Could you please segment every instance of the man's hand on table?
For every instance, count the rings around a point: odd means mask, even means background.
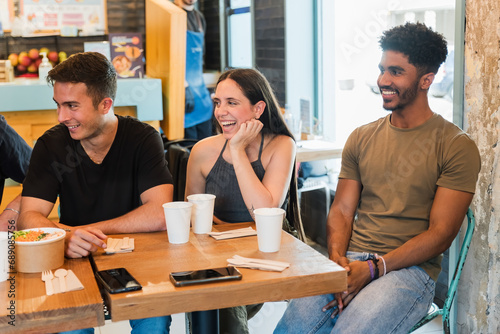
[[[66,240],[65,255],[69,258],[79,258],[87,256],[98,249],[98,247],[105,248],[107,247],[105,241],[107,237],[102,231],[96,228],[92,227],[86,227],[76,228],[72,227],[68,233],[67,231]]]

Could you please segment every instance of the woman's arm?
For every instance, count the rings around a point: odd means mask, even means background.
[[[235,171],[241,193],[246,206],[253,218],[253,210],[262,207],[280,207],[285,200],[294,165],[296,145],[293,139],[287,136],[275,136],[265,147],[262,157],[263,161],[265,155],[268,162],[264,166],[266,172],[264,178],[261,182],[253,170],[245,149],[246,145],[234,145],[233,139],[240,139],[236,136],[228,142],[232,161]],[[240,128],[241,137],[251,138],[253,133],[260,133],[260,127],[252,122],[248,122]],[[253,136],[254,140],[260,139],[260,136]]]

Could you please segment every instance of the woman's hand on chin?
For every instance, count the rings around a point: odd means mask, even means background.
[[[257,138],[263,127],[263,123],[256,119],[251,119],[241,125],[238,131],[229,142],[231,148],[237,149],[239,148],[244,149]]]

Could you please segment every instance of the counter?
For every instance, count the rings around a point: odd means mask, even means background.
[[[129,79],[119,79],[117,94],[114,105],[115,107],[128,106],[136,107],[137,118],[142,121],[158,121],[163,119],[163,110],[162,99],[161,80],[148,78],[144,79]],[[38,79],[18,79],[12,82],[0,83],[0,113],[9,112],[21,111],[44,110],[55,109],[55,104],[53,100],[53,88],[46,84],[40,83]]]

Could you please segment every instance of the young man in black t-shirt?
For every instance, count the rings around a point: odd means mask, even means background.
[[[157,231],[166,229],[162,204],[172,201],[173,191],[172,178],[167,167],[161,137],[154,128],[130,117],[121,117],[114,114],[113,107],[117,87],[116,74],[112,64],[101,54],[93,52],[75,54],[51,70],[47,79],[54,89],[53,98],[57,106],[58,120],[60,124],[52,128],[39,138],[34,148],[23,189],[19,229],[38,227],[56,226],[67,229],[65,256],[72,258],[84,257],[101,247],[106,248],[105,240],[109,234]],[[168,333],[171,317],[167,316],[147,319],[130,320],[135,333]],[[60,223],[54,223],[47,219],[58,196],[60,200]]]

